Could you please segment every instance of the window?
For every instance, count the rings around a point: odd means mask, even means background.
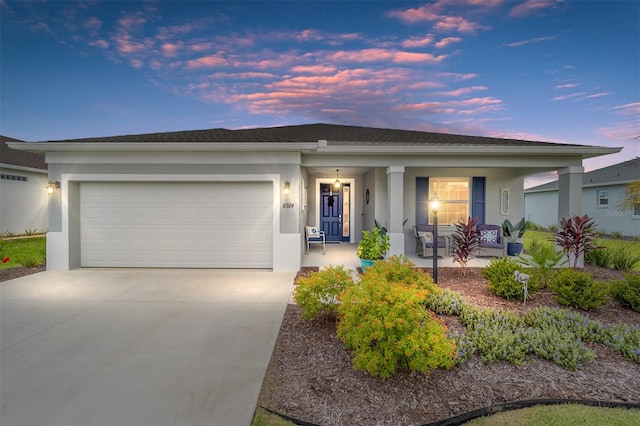
[[[605,190],[598,190],[597,193],[597,207],[600,208],[604,208],[608,207],[608,202],[609,198],[607,189],[603,189]]]
[[[0,178],[4,180],[10,180],[15,181],[26,182],[28,181],[28,177],[24,176],[10,175],[6,174],[2,174],[1,176],[0,174]]]
[[[431,178],[429,181],[429,200],[436,194],[442,202],[438,213],[438,218],[439,224],[452,224],[466,219],[469,215],[470,183],[469,178]],[[433,216],[430,211],[430,223],[433,223]]]

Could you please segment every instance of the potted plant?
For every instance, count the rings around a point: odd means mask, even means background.
[[[384,257],[390,246],[389,240],[389,236],[384,233],[381,228],[376,227],[371,231],[362,231],[362,238],[358,246],[357,255],[361,260],[361,265],[363,272],[368,267],[372,265],[374,261],[385,258]]]
[[[523,244],[517,241],[522,238],[528,227],[527,223],[523,217],[515,226],[507,219],[504,221],[502,226],[504,235],[509,241],[507,245],[507,254],[510,256],[517,256],[522,252]]]

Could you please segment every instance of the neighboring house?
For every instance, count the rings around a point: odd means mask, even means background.
[[[44,155],[9,148],[6,143],[23,142],[18,140],[0,135],[0,236],[9,233],[21,234],[28,230],[46,231],[48,224],[48,198],[46,190],[47,182],[47,166],[44,160]]]
[[[304,254],[304,225],[313,225],[325,230],[327,241],[359,241],[362,231],[373,228],[375,220],[387,227],[391,242],[390,254],[404,254],[415,250],[412,225],[429,223],[428,202],[436,193],[442,202],[438,218],[444,229],[451,229],[450,224],[471,215],[479,217],[481,223],[500,224],[507,218],[517,222],[523,215],[523,180],[528,175],[557,170],[563,183],[558,214],[578,213],[581,205],[579,185],[582,180],[582,159],[619,152],[620,148],[599,147],[324,124],[234,130],[218,129],[29,143],[10,143],[13,148],[46,153],[50,179],[62,183],[50,199],[47,268],[64,270],[81,267],[269,268],[278,271],[298,271]]]
[[[623,210],[618,207],[619,202],[623,199],[626,185],[636,181],[640,181],[640,157],[628,161],[585,173],[582,178],[582,213],[592,218],[597,225],[597,229],[609,233],[617,232],[629,236],[640,236],[640,207],[633,210]],[[558,181],[548,183],[524,190],[525,206],[525,217],[534,223],[547,227],[553,225],[557,226],[559,222],[557,214],[558,198]]]

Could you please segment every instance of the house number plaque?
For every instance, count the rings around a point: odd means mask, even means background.
[[[294,203],[287,202],[282,204],[282,208],[294,208]]]

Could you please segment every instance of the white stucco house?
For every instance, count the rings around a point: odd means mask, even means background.
[[[45,189],[47,185],[47,167],[44,154],[28,152],[9,148],[6,143],[19,143],[23,141],[0,135],[0,235],[5,235],[6,233],[21,234],[28,230],[45,231],[48,226],[48,198]]]
[[[325,124],[235,130],[219,129],[28,143],[10,143],[11,148],[45,153],[51,180],[60,182],[60,188],[50,197],[47,269],[64,270],[85,267],[265,268],[277,271],[297,271],[305,254],[304,225],[320,226],[329,241],[359,242],[362,230],[372,229],[376,220],[386,226],[391,239],[391,254],[403,254],[416,249],[412,226],[429,222],[428,201],[436,193],[442,202],[438,222],[445,227],[469,215],[479,217],[481,223],[502,223],[504,219],[519,220],[524,214],[523,181],[526,176],[549,171],[559,171],[561,201],[556,209],[558,217],[581,212],[582,159],[618,152],[620,148],[586,146]]]
[[[618,232],[627,236],[640,236],[640,208],[625,210],[619,208],[618,203],[624,197],[626,185],[633,182],[640,181],[640,158],[636,158],[610,166],[584,173],[582,177],[582,213],[594,219],[598,230],[608,233]],[[547,227],[551,225],[559,225],[554,212],[558,207],[559,192],[558,180],[524,190],[525,208],[525,218],[537,224]]]

